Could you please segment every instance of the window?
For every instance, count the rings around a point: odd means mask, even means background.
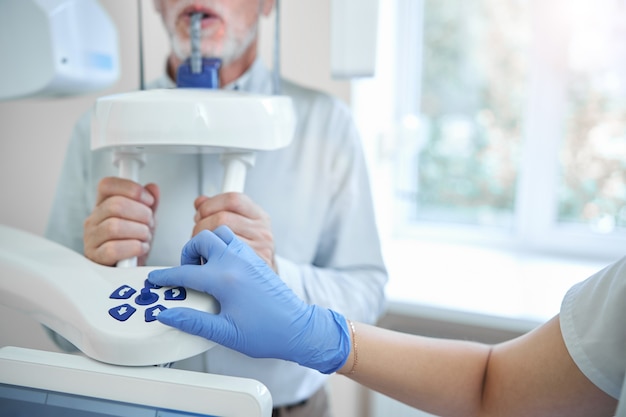
[[[613,259],[626,253],[626,43],[626,0],[469,0],[462,2],[447,0],[396,0],[394,8],[381,7],[379,62],[376,79],[357,82],[354,94],[355,115],[369,147],[373,183],[381,227],[397,238],[423,238],[479,243],[546,253],[598,256]]]
[[[582,224],[599,233],[626,232],[626,47],[624,41],[626,34],[626,2],[605,0],[598,3],[578,0],[571,5],[572,26],[570,34],[569,59],[566,75],[563,145],[560,151],[561,172],[558,193],[558,221],[566,223]]]

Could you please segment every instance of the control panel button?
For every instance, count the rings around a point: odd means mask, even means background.
[[[174,300],[178,301],[187,299],[186,298],[186,289],[183,287],[175,287],[165,291],[164,296],[165,300]]]
[[[135,302],[140,305],[147,305],[155,303],[158,299],[159,298],[158,294],[150,291],[150,288],[146,287],[144,287],[143,289],[142,287],[140,294],[135,298]]]
[[[114,299],[129,299],[132,295],[136,293],[136,290],[131,287],[127,285],[123,285],[116,289],[109,297],[109,298]]]
[[[144,287],[154,289],[158,289],[162,288],[162,286],[155,284],[152,283],[147,280],[149,279],[145,279],[144,282]]]
[[[119,306],[109,309],[109,314],[114,318],[120,321],[125,321],[137,310],[129,304],[124,304]]]
[[[145,314],[145,321],[147,322],[151,322],[156,320],[158,315],[160,312],[165,310],[166,309],[164,306],[160,305],[155,305],[157,306],[151,307],[146,309]]]

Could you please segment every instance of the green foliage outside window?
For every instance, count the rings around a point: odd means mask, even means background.
[[[521,118],[525,102],[528,69],[526,57],[528,37],[525,1],[475,0],[460,3],[430,0],[425,3],[423,73],[421,110],[429,124],[428,135],[418,164],[419,174],[418,206],[421,218],[504,226],[509,225],[514,206],[521,137]]]

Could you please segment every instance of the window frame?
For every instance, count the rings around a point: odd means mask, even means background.
[[[354,81],[352,99],[357,124],[362,132],[377,132],[364,135],[382,240],[389,238],[399,240],[421,239],[487,246],[516,251],[611,260],[623,256],[626,243],[626,233],[601,234],[589,231],[587,226],[558,223],[556,215],[558,202],[559,152],[564,135],[563,124],[566,106],[565,72],[567,68],[567,37],[561,37],[546,43],[547,34],[554,25],[559,9],[567,0],[553,0],[546,16],[546,3],[541,0],[529,0],[533,29],[533,38],[531,42],[529,93],[523,121],[522,153],[513,218],[513,230],[497,230],[484,227],[420,222],[397,222],[406,208],[395,199],[390,184],[394,179],[393,154],[403,136],[416,134],[408,121],[419,120],[419,97],[421,77],[422,23],[424,0],[396,0],[381,8],[377,71],[374,79]]]

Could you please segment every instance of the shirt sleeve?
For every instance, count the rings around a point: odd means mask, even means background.
[[[331,202],[325,216],[324,225],[320,233],[316,256],[312,263],[298,263],[277,255],[277,265],[280,276],[298,295],[308,302],[332,309],[353,319],[368,323],[375,323],[385,309],[384,287],[387,281],[387,274],[382,257],[369,180],[359,134],[347,108],[337,104],[332,116],[325,120],[329,129],[333,129],[332,135],[343,138],[329,165],[334,176]]]
[[[568,350],[574,361],[587,378],[610,396],[618,399],[622,388],[626,366],[626,325],[624,319],[626,315],[626,257],[618,261],[571,288],[566,295],[562,303],[560,317],[562,334]]]
[[[90,114],[86,113],[78,121],[75,126],[66,151],[64,163],[61,171],[47,225],[44,235],[49,239],[65,246],[83,255],[83,222],[93,208],[88,206],[86,190],[90,189],[87,184],[88,178],[90,147],[89,141],[90,133]]]

